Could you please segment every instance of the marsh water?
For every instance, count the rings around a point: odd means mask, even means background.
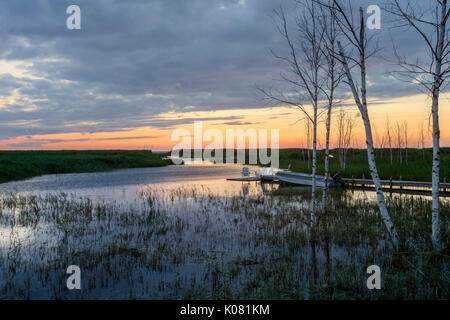
[[[217,165],[207,162],[197,164],[190,164],[179,166],[172,165],[164,167],[127,169],[105,172],[70,174],[57,174],[40,176],[30,179],[0,184],[0,193],[6,193],[11,192],[23,194],[38,194],[65,193],[73,197],[87,197],[96,202],[112,202],[120,204],[135,203],[141,200],[140,192],[147,187],[163,189],[167,191],[174,190],[181,186],[196,188],[199,193],[205,192],[219,196],[248,195],[260,195],[278,189],[280,185],[269,183],[227,181],[227,178],[236,178],[241,177],[242,165]],[[352,190],[352,198],[373,201],[377,200],[374,192],[369,190]],[[431,199],[430,195],[424,194],[415,194],[414,198]],[[260,169],[255,166],[249,166],[252,175]],[[308,190],[308,187],[296,187],[292,190]],[[450,200],[443,197],[442,201]]]
[[[139,191],[148,186],[170,190],[175,189],[182,185],[188,187],[197,187],[199,192],[207,189],[215,195],[229,196],[249,191],[253,193],[263,192],[266,186],[260,187],[255,184],[227,181],[226,178],[236,178],[241,176],[242,165],[215,165],[207,163],[178,166],[173,165],[165,167],[126,169],[109,172],[83,173],[77,174],[59,174],[39,176],[31,179],[0,184],[0,194],[9,192],[41,194],[61,192],[80,197],[88,197],[93,200],[123,203],[130,203],[140,199]],[[259,169],[256,167],[250,167],[252,172]]]
[[[309,227],[309,188],[298,188],[286,194],[278,185],[227,181],[226,178],[240,177],[242,167],[238,165],[216,165],[204,164],[156,168],[130,169],[101,173],[47,175],[27,180],[0,184],[0,298],[28,299],[77,298],[85,299],[212,298],[305,298],[335,299],[346,298],[380,298],[382,294],[366,291],[366,265],[377,264],[389,269],[394,278],[392,289],[410,280],[392,265],[392,251],[383,225],[377,213],[374,193],[369,191],[340,191],[330,195],[330,211],[313,233]],[[394,196],[388,200],[393,212],[401,218],[410,213],[402,229],[413,232],[413,242],[426,242],[416,229],[422,228],[421,216],[415,213],[429,210],[428,196]],[[82,270],[82,290],[68,290],[66,286],[66,267],[77,264]],[[410,290],[408,298],[430,297],[435,291],[426,278]],[[447,263],[439,275],[440,279],[449,279],[449,267]],[[413,256],[422,262],[421,275],[426,273],[425,257]],[[444,228],[449,220],[443,220]]]

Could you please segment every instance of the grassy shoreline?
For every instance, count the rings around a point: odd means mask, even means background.
[[[163,160],[163,154],[155,154],[147,150],[83,150],[81,151],[0,151],[0,183],[17,180],[21,180],[47,174],[70,173],[102,172],[119,169],[164,166],[171,164],[171,160]],[[403,153],[401,163],[397,150],[393,150],[393,160],[391,165],[389,149],[376,149],[376,157],[378,170],[381,178],[386,179],[420,181],[431,181],[432,148],[423,150],[416,149],[408,149],[407,162]],[[330,173],[340,172],[343,177],[353,178],[370,178],[370,172],[368,166],[366,149],[352,149],[348,152],[346,169],[342,170],[339,163],[338,150],[334,149],[329,153],[333,156],[330,160]],[[280,149],[280,168],[287,168],[290,163],[292,171],[310,173],[312,168],[307,159],[308,149]],[[441,148],[441,167],[440,174],[442,182],[450,182],[450,148]],[[324,150],[318,150],[318,166],[317,171],[319,175],[324,175]],[[248,150],[246,150],[246,162],[248,162]]]
[[[118,169],[133,168],[166,166],[172,163],[162,159],[165,154],[155,154],[148,150],[84,150],[82,151],[0,151],[0,183],[17,180],[21,180],[47,174],[74,173],[101,172],[109,171]]]
[[[407,152],[403,149],[392,149],[392,164],[390,155],[391,149],[376,149],[375,153],[377,168],[381,179],[387,179],[410,181],[431,181],[432,175],[432,164],[433,152],[431,148],[425,149],[420,149],[408,148]],[[338,148],[330,150],[330,173],[340,172],[343,177],[350,178],[371,178],[370,171],[368,165],[366,149],[349,149],[347,155],[346,169],[342,169],[340,165]],[[286,168],[290,165],[291,171],[296,172],[311,173],[312,169],[312,160],[308,160],[308,151],[312,159],[312,150],[293,148],[279,150],[279,162],[280,168]],[[440,164],[440,176],[441,182],[450,182],[450,148],[440,148],[441,163]],[[324,150],[317,150],[317,174],[324,175],[324,162],[325,154]],[[245,163],[249,165],[249,150],[245,149]],[[223,162],[226,163],[226,151],[223,149]],[[258,155],[258,165],[263,166],[260,162]],[[236,159],[238,150],[234,150]],[[185,156],[189,159],[189,154]],[[214,157],[214,151],[211,156]],[[268,150],[269,155],[270,157],[270,150]]]

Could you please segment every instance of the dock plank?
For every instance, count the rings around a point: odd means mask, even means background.
[[[396,187],[401,188],[406,187],[432,189],[432,182],[415,181],[411,181],[389,180],[381,180],[382,187],[387,187],[391,188]],[[352,186],[362,185],[363,186],[374,186],[372,179],[362,179],[342,178],[341,180],[345,185]],[[439,186],[440,189],[449,190],[450,192],[450,183],[440,183]]]

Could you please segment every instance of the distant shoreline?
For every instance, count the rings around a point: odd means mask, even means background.
[[[174,163],[167,158],[170,152],[154,152],[146,150],[63,150],[61,151],[0,151],[0,183],[21,180],[48,174],[103,172],[120,169],[153,167],[166,166]],[[383,148],[375,151],[378,170],[382,179],[418,181],[431,181],[432,149],[420,149],[408,148],[407,155],[404,149],[392,149],[392,165],[390,159],[391,149]],[[330,161],[330,174],[340,172],[345,178],[363,178],[370,179],[370,173],[367,162],[366,149],[348,149],[346,169],[341,169],[338,149],[332,149],[329,154],[333,157]],[[280,168],[286,168],[290,165],[293,172],[311,173],[311,167],[307,149],[280,149]],[[450,148],[441,148],[441,182],[450,182]],[[324,175],[324,150],[318,150],[318,175]],[[248,150],[246,150],[246,161],[248,161]]]
[[[130,168],[158,167],[170,165],[171,161],[163,159],[166,153],[153,153],[148,150],[85,150],[81,151],[0,151],[0,183],[27,179],[38,176],[50,174],[102,172]]]
[[[420,149],[416,148],[392,148],[375,149],[375,158],[380,178],[386,180],[420,181],[431,182],[432,164],[433,153],[431,148]],[[367,158],[367,150],[350,148],[345,151],[345,167],[341,162],[341,151],[335,148],[330,150],[330,175],[339,172],[344,178],[367,179],[371,179]],[[312,149],[290,148],[279,149],[279,167],[285,169],[289,167],[293,172],[312,173]],[[441,182],[450,182],[450,148],[442,147],[440,151],[441,166],[440,167],[440,176]],[[325,153],[323,149],[317,150],[317,174],[324,175],[324,163]],[[249,150],[245,148],[245,163],[249,164]],[[222,162],[226,162],[225,150],[222,150],[223,157]],[[191,155],[181,156],[184,158],[192,157],[193,154],[191,150]],[[254,165],[262,166],[260,162]],[[235,150],[235,157],[236,159],[237,150]]]

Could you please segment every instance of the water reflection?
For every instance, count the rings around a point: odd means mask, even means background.
[[[192,164],[193,165],[159,167],[155,168],[145,168],[127,169],[108,172],[72,174],[45,175],[27,180],[0,184],[0,193],[16,192],[21,194],[28,193],[36,193],[40,194],[62,192],[83,197],[88,197],[95,201],[126,202],[135,202],[138,198],[138,191],[147,186],[155,186],[168,190],[172,190],[182,185],[189,187],[193,186],[204,187],[216,195],[223,195],[240,194],[242,190],[242,183],[227,182],[226,179],[240,177],[242,166],[236,165],[224,165]],[[249,189],[249,193],[262,192],[253,184]]]
[[[359,290],[367,277],[363,267],[378,262],[372,257],[383,257],[389,266],[392,260],[391,251],[384,227],[377,217],[375,206],[367,206],[365,202],[375,200],[374,192],[335,189],[329,197],[331,210],[322,218],[316,233],[309,228],[309,203],[310,190],[307,186],[294,188],[256,182],[225,181],[229,177],[240,177],[241,166],[211,166],[205,165],[123,170],[106,173],[46,176],[24,181],[0,185],[1,212],[0,217],[0,275],[0,298],[8,297],[71,298],[70,293],[59,285],[65,276],[65,270],[70,263],[84,265],[82,298],[203,298],[205,294],[211,298],[347,298],[357,294],[366,299],[369,293]],[[395,215],[403,217],[405,212],[426,212],[427,204],[419,201],[415,203],[404,201],[401,206],[392,206]],[[421,220],[411,215],[403,221],[405,231],[412,230],[410,237],[415,241],[421,239],[414,236],[422,233]],[[95,201],[83,199],[72,201],[68,195],[56,194],[60,191],[80,197],[87,196]],[[400,275],[399,282],[404,284],[406,276]],[[8,194],[15,189],[20,194]],[[30,196],[36,193],[42,197]]]
[[[22,194],[41,194],[62,192],[79,197],[88,197],[94,201],[122,203],[134,203],[140,200],[138,195],[140,190],[149,186],[153,186],[167,190],[174,190],[181,185],[191,188],[198,188],[199,193],[205,190],[213,195],[222,196],[242,195],[247,196],[258,195],[278,190],[287,190],[291,192],[308,192],[310,187],[287,187],[272,183],[227,181],[226,178],[237,178],[241,176],[242,165],[214,165],[209,162],[190,162],[185,165],[150,168],[125,169],[109,172],[70,174],[47,175],[25,180],[0,184],[0,193],[16,192]],[[370,190],[357,190],[349,189],[344,191],[350,193],[355,200],[376,201],[376,193]],[[431,199],[431,195],[415,194],[415,198]],[[259,167],[250,167],[251,172],[259,171]],[[449,200],[447,197],[441,200]],[[385,195],[390,196],[386,191]]]

